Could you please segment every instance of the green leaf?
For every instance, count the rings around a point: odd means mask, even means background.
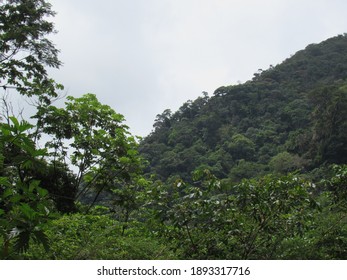
[[[11,183],[9,181],[7,177],[0,177],[0,185],[6,186],[7,187],[11,187]]]
[[[127,151],[127,155],[130,156],[134,156],[138,155],[138,151],[133,149],[131,149]]]
[[[22,203],[19,208],[22,213],[30,220],[32,220],[37,214],[35,210],[30,207],[27,203]]]
[[[131,160],[129,158],[125,157],[121,157],[119,160],[121,164],[125,164],[123,165],[131,163]]]
[[[43,188],[37,187],[36,189],[37,191],[41,198],[42,197],[46,197],[48,195],[48,191],[47,190]]]
[[[20,253],[27,251],[29,249],[30,233],[29,231],[19,231],[19,233],[15,239],[14,246],[15,251],[19,252]]]
[[[0,127],[1,129],[1,133],[2,131],[3,136],[7,136],[11,135],[11,132],[12,130],[10,126],[6,124],[2,124]]]
[[[36,157],[47,156],[48,151],[46,150],[48,149],[38,149],[34,151],[32,155],[32,156]]]
[[[30,182],[29,189],[29,193],[31,193],[39,187],[40,183],[40,181],[36,180],[34,180]]]
[[[16,120],[18,119],[12,116],[10,117],[9,117],[12,122],[17,129],[20,125],[18,120]]]
[[[33,238],[36,243],[42,244],[46,252],[48,252],[50,248],[50,245],[48,236],[41,230],[36,230],[32,233],[34,233],[34,238]]]
[[[34,125],[29,124],[31,123],[26,122],[22,122],[17,128],[19,132],[23,132],[28,130],[34,127],[32,126]]]
[[[18,194],[15,194],[10,198],[10,202],[14,203],[15,204],[21,200],[22,200],[23,196],[22,198],[22,195]],[[14,192],[10,193],[8,194],[10,195],[14,194],[13,193]]]

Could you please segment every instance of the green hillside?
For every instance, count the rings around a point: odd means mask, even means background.
[[[53,105],[64,87],[50,77],[47,68],[59,68],[58,51],[48,37],[54,30],[54,25],[46,19],[54,14],[49,3],[43,0],[1,0],[0,13],[0,259],[101,259],[179,259],[184,260],[209,259],[298,259],[347,259],[347,138],[347,35],[335,37],[317,45],[309,46],[281,64],[255,74],[253,79],[244,84],[218,88],[212,97],[205,94],[194,101],[188,101],[175,113],[166,110],[156,118],[154,131],[139,144],[137,138],[131,135],[123,116],[107,105],[100,103],[95,94],[87,93],[80,97],[67,96],[61,108]],[[12,111],[12,103],[5,97],[16,93],[31,100],[35,113],[27,121],[21,113],[17,118]],[[245,267],[243,275],[249,275],[251,268]],[[203,271],[198,267],[196,275]]]
[[[234,183],[244,178],[256,177],[268,173],[285,173],[289,171],[310,171],[326,163],[347,163],[347,35],[345,34],[327,40],[319,44],[311,44],[280,64],[263,71],[259,69],[252,79],[243,84],[219,87],[210,98],[206,93],[193,101],[186,101],[175,114],[167,110],[157,116],[153,132],[143,140],[140,146],[141,154],[148,160],[150,165],[146,172],[157,174],[160,179],[164,180],[177,175],[187,180],[191,179],[191,173],[196,169],[208,169],[219,178],[230,178]]]

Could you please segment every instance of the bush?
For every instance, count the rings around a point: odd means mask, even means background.
[[[51,246],[50,252],[46,253],[42,247],[34,244],[30,247],[29,251],[21,256],[25,259],[53,259],[59,260],[95,259],[170,259],[176,258],[164,245],[140,232],[142,227],[134,225],[129,234],[122,235],[122,228],[120,223],[107,216],[73,214],[71,215],[66,215],[52,222],[47,233]]]

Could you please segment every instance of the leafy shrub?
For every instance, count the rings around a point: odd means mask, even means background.
[[[145,236],[139,227],[134,226],[129,232],[132,234],[122,235],[122,227],[118,222],[107,216],[74,214],[72,215],[66,215],[52,222],[47,234],[51,243],[51,249],[47,254],[41,247],[33,245],[27,253],[22,255],[24,259],[66,259],[70,260],[83,259],[171,259],[175,257],[166,247],[155,240]]]

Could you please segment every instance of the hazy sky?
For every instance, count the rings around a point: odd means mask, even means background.
[[[168,108],[175,112],[186,100],[193,100],[201,95],[202,91],[207,91],[211,96],[217,87],[248,81],[258,69],[267,69],[270,64],[275,65],[311,43],[318,43],[328,38],[347,32],[347,0],[342,0],[49,0],[57,14],[54,20],[58,33],[51,38],[61,51],[60,58],[64,64],[59,70],[51,72],[54,78],[65,86],[68,95],[79,96],[90,92],[96,94],[100,102],[109,105],[119,113],[124,115],[132,133],[136,135],[145,136],[151,131],[156,115]]]

